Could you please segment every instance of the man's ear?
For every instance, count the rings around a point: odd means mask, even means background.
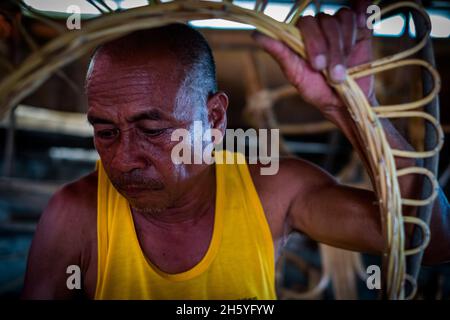
[[[224,92],[220,91],[209,97],[207,102],[208,114],[208,120],[212,127],[210,128],[219,129],[224,135],[227,124],[227,120],[226,113],[229,101],[227,96]]]

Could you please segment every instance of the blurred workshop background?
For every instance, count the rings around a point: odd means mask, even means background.
[[[51,195],[63,185],[93,170],[98,156],[93,146],[92,130],[85,118],[87,107],[83,89],[89,54],[57,72],[35,92],[0,120],[0,298],[16,298],[20,296],[28,251],[38,219]],[[282,148],[284,154],[293,154],[314,162],[332,173],[345,183],[370,188],[366,175],[349,142],[311,106],[304,102],[288,84],[276,63],[256,46],[250,36],[253,27],[223,20],[191,21],[204,35],[212,46],[216,61],[219,85],[230,97],[228,120],[229,128],[280,128],[283,137]],[[279,298],[287,299],[376,299],[379,292],[368,290],[365,284],[365,265],[380,262],[378,257],[349,252],[320,245],[300,234],[291,237],[277,265],[277,282]],[[107,10],[99,1],[69,0],[24,0],[19,7],[20,1],[0,1],[0,80],[13,70],[31,53],[59,34],[40,17],[50,18],[61,28],[66,28],[67,8],[71,5],[79,6],[84,20],[94,19]],[[439,177],[446,194],[450,196],[450,58],[450,4],[446,1],[423,1],[432,22],[432,40],[437,68],[442,78],[442,88],[440,94],[441,120],[446,136],[446,142],[440,156]],[[408,12],[397,12],[376,24],[374,41],[376,58],[401,51],[417,42],[414,22]],[[383,73],[377,76],[377,96],[381,102],[390,104],[406,102],[421,96],[422,89],[419,70],[407,68]],[[423,267],[420,274],[418,299],[450,299],[450,264],[436,267]],[[420,149],[424,138],[424,124],[413,120],[394,123],[413,145]],[[281,21],[290,9],[291,1],[270,1],[265,13]],[[145,0],[105,0],[106,5],[115,10],[123,10],[147,4]],[[330,14],[347,4],[345,1],[323,0],[319,9]],[[317,7],[310,4],[303,13],[313,15],[317,13]],[[254,1],[235,1],[239,5],[253,9]]]

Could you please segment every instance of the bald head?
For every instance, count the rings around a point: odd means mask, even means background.
[[[211,50],[205,39],[198,31],[186,25],[178,23],[156,28],[138,31],[107,43],[97,48],[91,60],[87,76],[86,88],[88,95],[91,88],[92,80],[100,73],[108,72],[112,69],[118,70],[130,75],[154,71],[155,75],[151,80],[158,81],[163,77],[173,83],[179,83],[179,88],[176,103],[186,105],[200,105],[204,106],[208,97],[217,91],[215,64]],[[149,70],[155,62],[159,64],[167,63],[167,69],[160,75],[155,68]],[[148,83],[150,89],[152,83]],[[130,72],[133,68],[135,72]]]

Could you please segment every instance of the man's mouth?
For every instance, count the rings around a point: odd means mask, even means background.
[[[128,195],[137,195],[149,189],[143,186],[133,185],[127,185],[125,186],[121,186],[121,190]]]
[[[124,185],[120,186],[120,190],[124,192],[126,195],[131,196],[136,196],[140,195],[145,192],[153,192],[158,191],[163,189],[163,188],[162,184],[141,185],[137,184],[130,184],[128,185]]]

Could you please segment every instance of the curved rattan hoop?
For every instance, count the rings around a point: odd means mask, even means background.
[[[427,225],[418,220],[402,217],[402,203],[407,202],[414,205],[420,205],[434,201],[435,193],[427,199],[412,203],[409,198],[402,201],[399,190],[398,175],[406,174],[406,170],[397,173],[393,156],[412,157],[429,157],[437,153],[442,143],[443,135],[437,120],[422,112],[410,110],[420,107],[435,97],[440,88],[439,76],[432,66],[421,60],[403,60],[422,49],[430,32],[415,46],[403,52],[362,65],[351,68],[344,83],[337,85],[330,83],[344,101],[355,123],[359,135],[367,149],[365,150],[375,182],[374,188],[379,199],[385,245],[384,256],[384,268],[386,283],[385,291],[389,299],[405,298],[404,282],[409,279],[405,272],[405,254],[412,254],[418,250],[422,250],[424,246],[411,250],[405,251],[403,222],[418,224],[424,231],[425,239],[429,232]],[[261,32],[273,38],[281,40],[297,53],[306,58],[301,34],[294,24],[309,1],[296,1],[284,22],[276,21],[263,13],[267,1],[257,1],[254,10],[245,9],[233,4],[231,0],[219,2],[184,0],[164,3],[152,0],[150,5],[116,13],[107,14],[84,25],[81,30],[69,32],[61,35],[30,56],[13,72],[0,83],[0,117],[39,87],[55,71],[85,54],[100,44],[119,37],[136,30],[155,27],[174,22],[185,22],[190,20],[220,18],[252,25]],[[419,65],[428,69],[434,80],[434,90],[426,97],[418,101],[400,105],[372,108],[355,80],[360,77],[387,70],[412,65]],[[435,149],[424,152],[412,152],[391,149],[387,141],[379,118],[410,117],[422,117],[431,122],[436,128],[439,138]],[[399,2],[381,10],[381,15],[399,8],[408,8],[422,14],[427,21],[428,29],[431,30],[431,24],[428,16],[420,6],[410,2]],[[409,168],[407,173],[426,174],[419,168]],[[436,186],[435,176],[426,173]]]

